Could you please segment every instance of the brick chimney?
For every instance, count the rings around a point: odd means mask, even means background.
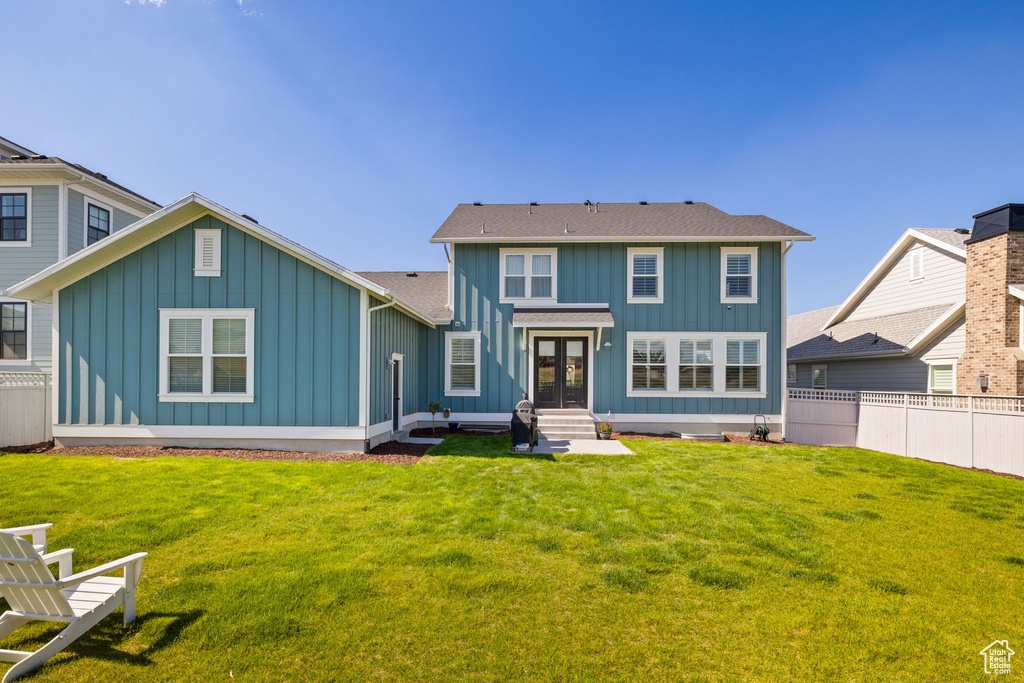
[[[1008,204],[975,216],[974,228],[967,244],[966,275],[966,347],[957,365],[957,393],[1024,396],[1024,342],[1021,338],[1021,306],[1024,302],[1009,291],[1015,284],[1024,290],[1024,204]],[[980,375],[988,375],[988,387],[984,390],[977,385]]]

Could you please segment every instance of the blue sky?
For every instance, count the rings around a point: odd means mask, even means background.
[[[1020,49],[1023,3],[822,3],[290,2],[267,0],[32,0],[2,0],[6,25],[19,27],[4,56],[5,103],[0,135],[98,170],[163,204],[195,190],[354,269],[442,269],[444,253],[426,240],[458,202],[666,201],[703,200],[731,213],[763,213],[819,237],[790,252],[790,313],[839,303],[907,227],[969,227],[973,214],[1009,201],[1024,201],[1024,50]]]

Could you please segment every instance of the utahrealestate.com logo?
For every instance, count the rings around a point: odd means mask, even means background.
[[[996,640],[979,653],[985,658],[985,674],[1007,674],[1011,673],[1011,657],[1016,653],[1009,648],[1007,640]]]

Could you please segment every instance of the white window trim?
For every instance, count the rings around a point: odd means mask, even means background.
[[[1019,312],[1019,322],[1020,326],[1019,333],[1019,345],[1022,350],[1024,350],[1024,304],[1021,304]]]
[[[910,282],[917,282],[925,279],[924,257],[925,253],[925,247],[918,247],[909,251],[909,263],[910,273],[908,278]],[[914,276],[914,262],[917,261],[920,275]]]
[[[954,358],[931,358],[929,359],[924,359],[928,367],[927,394],[935,394],[932,382],[932,366],[937,365],[948,365],[952,366],[952,379],[953,381],[951,394],[957,394],[957,365],[958,359]],[[939,395],[949,395],[947,394],[936,394]]]
[[[255,398],[254,381],[254,327],[255,309],[231,308],[227,309],[159,309],[159,402],[167,403],[253,403]],[[212,322],[214,318],[221,319],[227,318],[244,319],[246,323],[247,393],[213,393],[212,350],[213,341]],[[169,321],[173,318],[202,318],[202,350],[203,364],[203,375],[204,391],[200,393],[169,392],[168,352],[169,348]]]
[[[445,396],[479,397],[481,393],[480,377],[481,373],[481,332],[445,332]],[[474,340],[475,380],[475,389],[452,389],[450,372],[451,366],[451,339],[468,338]]]
[[[550,304],[557,303],[558,297],[557,289],[558,277],[557,248],[499,248],[500,269],[499,304]],[[531,298],[532,255],[551,255],[551,268],[552,288],[551,297],[545,298]],[[506,259],[507,255],[524,255],[525,297],[505,297]]]
[[[794,382],[798,381],[799,372],[798,365],[794,363],[790,363],[787,367],[787,383]]]
[[[705,332],[701,331],[679,332],[658,332],[628,331],[627,335],[626,352],[626,396],[631,398],[666,397],[767,398],[768,369],[767,364],[767,332]],[[666,390],[632,389],[632,352],[634,339],[662,340],[666,342]],[[731,340],[751,340],[759,340],[760,387],[757,391],[735,390],[726,390],[726,341]],[[680,390],[679,385],[679,341],[684,340],[711,340],[714,364],[712,389]]]
[[[817,364],[811,366],[811,387],[814,389],[827,389],[828,381],[828,364]],[[825,384],[820,386],[815,383],[815,374],[819,369],[824,370],[825,378]]]
[[[664,247],[627,247],[627,304],[664,304]],[[653,297],[633,297],[633,282],[634,278],[633,257],[640,255],[656,255],[657,267],[657,295]]]
[[[0,359],[0,367],[21,366],[29,365],[33,363],[32,331],[33,315],[33,308],[32,303],[25,300],[12,298],[0,297],[0,303],[22,303],[27,304],[26,309],[26,359]]]
[[[32,220],[33,208],[32,187],[12,187],[0,186],[0,194],[7,194],[26,193],[26,241],[6,241],[0,240],[0,248],[7,248],[32,247]]]
[[[720,296],[722,304],[756,304],[758,300],[758,247],[721,247],[720,264]],[[749,254],[751,258],[751,297],[728,297],[726,287],[727,270],[726,265],[728,255]]]
[[[219,277],[221,274],[221,269],[223,262],[223,258],[222,229],[200,229],[198,228],[193,230],[194,244],[194,276],[199,277]],[[213,268],[206,268],[200,267],[202,262],[201,247],[201,240],[206,236],[212,236],[214,239],[217,267]]]
[[[108,237],[114,234],[114,207],[104,202],[98,200],[88,195],[83,194],[83,225],[82,229],[83,233],[83,249],[89,247],[88,239],[89,217],[88,207],[91,204],[108,211],[109,217],[108,229],[109,227]]]

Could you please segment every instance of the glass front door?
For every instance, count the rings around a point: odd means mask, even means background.
[[[534,397],[536,408],[587,408],[587,338],[535,338],[535,378]]]

